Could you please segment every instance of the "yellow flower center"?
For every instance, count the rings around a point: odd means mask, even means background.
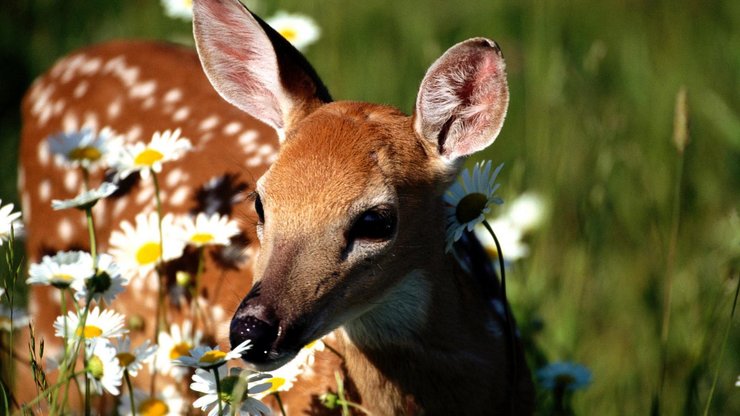
[[[201,233],[196,233],[191,236],[190,239],[191,242],[200,245],[207,244],[213,240],[215,239],[214,235],[210,233],[200,232]]]
[[[76,147],[68,153],[69,159],[74,160],[86,160],[95,161],[99,159],[103,155],[98,148],[92,146]]]
[[[136,253],[136,261],[141,265],[145,265],[150,264],[154,262],[159,258],[161,249],[159,243],[155,242],[147,242],[140,246]]]
[[[297,38],[298,37],[298,33],[295,29],[291,28],[283,28],[277,31],[284,37],[284,38],[290,42],[294,42]]]
[[[72,275],[59,273],[60,274],[55,274],[52,276],[52,280],[59,281],[67,282],[71,282],[74,278]]]
[[[267,380],[271,385],[271,386],[268,391],[269,393],[273,393],[278,391],[286,382],[287,381],[283,378],[279,377],[274,377],[272,378]]]
[[[100,327],[93,325],[85,325],[84,328],[78,328],[75,333],[77,337],[82,337],[88,339],[97,337],[102,335],[103,331]]]
[[[172,360],[176,359],[182,356],[189,356],[189,352],[192,347],[190,343],[184,341],[174,345],[171,349],[169,355]]]
[[[164,155],[160,152],[151,148],[147,148],[144,150],[135,157],[134,162],[136,165],[145,166],[151,166],[155,163],[163,159]]]
[[[205,363],[214,363],[221,360],[226,356],[225,352],[218,350],[211,350],[202,355],[198,362]]]
[[[121,352],[116,355],[121,367],[126,367],[135,361],[135,356],[132,354],[128,352]]]
[[[163,416],[169,413],[169,408],[165,402],[161,400],[154,398],[148,398],[140,403],[137,410],[137,414],[144,416]]]
[[[457,205],[455,214],[458,221],[463,224],[476,219],[480,215],[481,215],[486,206],[488,199],[486,195],[479,193],[471,193],[462,198]]]

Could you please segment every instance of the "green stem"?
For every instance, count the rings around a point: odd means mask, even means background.
[[[97,273],[97,267],[98,261],[97,254],[96,237],[95,232],[94,219],[92,213],[92,207],[86,207],[85,210],[87,220],[88,230],[90,242],[90,253],[92,257],[93,261],[93,274]]]
[[[273,394],[277,402],[282,416],[286,416],[286,412],[284,408],[284,405],[281,398],[278,392],[273,393]]]
[[[88,191],[89,189],[90,176],[89,171],[86,167],[81,167],[81,169],[83,177],[83,191]]]
[[[136,416],[136,409],[134,393],[128,369],[124,369],[124,376],[129,392],[129,397],[131,405],[131,412],[132,416]]]
[[[157,292],[158,293],[154,331],[154,339],[156,343],[158,336],[161,331],[163,324],[166,324],[165,309],[164,305],[165,297],[166,280],[162,269],[164,261],[164,254],[163,246],[164,244],[162,223],[163,211],[158,178],[156,173],[150,169],[150,173],[152,177],[155,191],[155,195],[156,209],[158,217],[159,251],[159,259],[155,268],[157,276],[158,285]],[[150,394],[154,396],[157,374],[157,356],[155,355],[153,362],[153,369],[150,387]]]
[[[85,382],[85,389],[84,408],[85,416],[89,416],[91,413],[90,387],[90,379],[86,370],[84,374]],[[87,359],[85,359],[85,368],[87,368]]]
[[[218,367],[216,367],[212,369],[212,370],[214,374],[217,392],[218,416],[219,414],[220,416],[223,412],[223,407],[221,397],[221,387],[220,378],[218,372]]]
[[[509,335],[511,355],[512,359],[512,376],[513,382],[511,386],[512,395],[516,392],[516,387],[518,384],[518,359],[515,339],[516,333],[512,316],[511,315],[508,303],[506,287],[505,261],[501,245],[494,231],[486,219],[483,219],[483,224],[492,237],[496,246],[501,277],[501,288],[502,296],[505,318],[507,322]],[[509,402],[513,404],[517,401],[513,398]]]
[[[666,378],[668,355],[668,342],[670,325],[672,298],[673,274],[678,237],[680,220],[680,201],[684,162],[684,153],[681,151],[677,169],[677,179],[675,185],[673,197],[672,218],[671,232],[666,263],[666,277],[664,290],[663,309],[661,327],[661,360],[660,377],[657,401],[658,410],[660,410],[662,402],[662,394],[664,387]]]
[[[91,302],[91,299],[87,299],[82,318],[80,320],[76,331],[80,331],[84,334],[74,341],[72,350],[72,354],[68,355],[63,362],[65,364],[61,373],[62,376],[70,370],[70,365],[72,369],[74,369],[81,345],[85,342],[84,332]],[[65,407],[68,400],[68,387],[65,391],[64,398],[62,404],[63,408]]]
[[[65,379],[63,379],[52,386],[46,389],[40,393],[33,399],[22,406],[21,410],[21,414],[34,414],[29,409],[49,394],[66,384],[71,380],[79,375],[84,373],[84,370],[70,375]]]
[[[724,335],[720,354],[718,359],[712,384],[704,411],[704,416],[708,416],[710,407],[717,384],[726,347],[729,335],[732,325],[737,306],[738,298],[740,294],[740,274],[737,275],[737,283],[733,302],[729,319],[728,320]]]

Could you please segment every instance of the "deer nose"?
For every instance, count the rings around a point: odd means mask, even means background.
[[[280,332],[278,323],[269,309],[259,303],[261,288],[261,282],[257,282],[247,296],[244,298],[233,317],[230,326],[230,341],[232,348],[249,339],[251,347],[242,354],[242,359],[256,365],[266,364],[274,358],[274,345]]]
[[[242,316],[236,316],[232,319],[230,327],[230,340],[232,348],[249,339],[251,347],[242,354],[242,359],[250,363],[257,365],[266,364],[273,360],[275,355],[273,347],[279,333],[279,325],[268,320],[264,320],[252,315],[246,315]]]

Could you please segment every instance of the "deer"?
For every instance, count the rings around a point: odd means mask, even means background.
[[[467,157],[491,145],[502,128],[509,102],[504,56],[495,41],[477,37],[454,45],[432,64],[421,81],[413,116],[386,105],[334,100],[305,57],[237,0],[193,0],[193,28],[197,54],[180,47],[146,42],[117,42],[92,47],[68,56],[35,82],[23,104],[24,122],[19,183],[27,226],[27,248],[31,260],[61,245],[85,246],[83,223],[45,205],[53,189],[72,197],[80,175],[60,173],[43,150],[45,137],[60,129],[87,125],[112,127],[134,140],[176,123],[193,142],[195,150],[163,172],[163,200],[168,211],[185,212],[206,208],[179,195],[220,178],[235,195],[250,191],[252,198],[230,198],[218,208],[244,216],[242,243],[247,260],[226,270],[211,256],[205,267],[203,298],[218,311],[214,340],[234,346],[248,340],[252,347],[241,355],[245,364],[256,370],[269,372],[288,362],[306,345],[322,337],[330,338],[331,350],[318,353],[313,373],[280,397],[289,414],[320,414],[329,411],[316,403],[321,392],[336,391],[335,372],[343,374],[350,398],[374,415],[415,414],[531,414],[534,409],[534,390],[521,343],[506,315],[491,307],[491,295],[499,290],[490,263],[473,234],[466,234],[452,254],[445,251],[445,216],[442,195],[453,182]],[[104,242],[115,224],[153,207],[137,182],[121,188],[127,199],[102,200],[95,209]],[[154,305],[144,300],[157,295],[147,288],[118,300],[118,307],[147,319]],[[48,291],[33,289],[30,305],[38,328],[52,321]],[[224,159],[242,168],[232,175],[224,176]],[[58,225],[55,233],[43,228],[38,219]]]

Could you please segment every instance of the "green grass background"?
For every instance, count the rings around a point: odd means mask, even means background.
[[[279,9],[311,15],[322,27],[322,38],[306,52],[336,98],[393,104],[410,113],[424,70],[451,45],[469,37],[484,36],[498,40],[506,56],[512,97],[508,118],[498,141],[481,155],[507,165],[501,177],[503,198],[510,199],[527,190],[538,191],[550,201],[551,215],[545,226],[530,236],[531,254],[509,272],[510,296],[522,327],[546,359],[574,359],[593,370],[593,385],[573,397],[577,414],[648,414],[653,408],[660,375],[662,310],[666,280],[671,275],[673,286],[666,375],[661,414],[701,414],[714,376],[740,267],[740,85],[740,1],[704,1],[700,0],[516,1],[263,1],[256,8],[267,16]],[[0,199],[17,202],[16,177],[20,98],[32,79],[73,48],[112,38],[161,38],[191,44],[190,23],[166,18],[157,0],[70,1],[48,0],[8,0],[0,6]],[[740,389],[733,386],[740,372],[740,332],[735,317],[710,414],[740,414]],[[675,96],[683,85],[688,91],[691,141],[682,160],[672,143]],[[678,223],[675,258],[670,263],[671,228]]]

